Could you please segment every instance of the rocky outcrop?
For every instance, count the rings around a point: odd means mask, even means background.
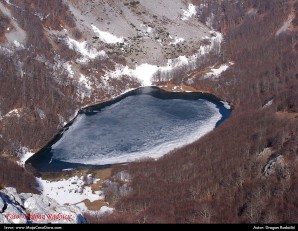
[[[46,196],[29,193],[22,193],[18,194],[15,188],[8,187],[0,191],[0,223],[20,223],[24,224],[41,223],[86,223],[85,219],[82,214],[79,208],[73,205],[69,206],[63,206],[59,205],[56,201]]]

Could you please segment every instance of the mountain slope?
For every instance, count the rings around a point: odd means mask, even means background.
[[[206,78],[206,72],[211,69],[198,69],[188,74],[187,78],[192,78],[194,88],[201,89],[212,92],[232,103],[234,109],[231,117],[215,130],[191,145],[173,151],[157,161],[147,160],[122,166],[114,166],[113,184],[108,183],[105,190],[110,203],[115,206],[117,212],[100,220],[102,222],[157,223],[297,223],[297,206],[298,105],[297,90],[298,85],[297,15],[298,1],[252,1],[207,1],[200,19],[204,20],[212,15],[214,19],[213,27],[224,32],[223,58],[234,61],[234,65],[218,78]],[[124,181],[117,176],[124,174],[130,176]],[[124,186],[129,193],[120,194]],[[289,26],[288,18],[293,18]],[[295,11],[295,20],[292,16]]]
[[[111,215],[100,218],[100,222],[174,223],[297,223],[298,201],[297,195],[298,115],[298,71],[297,0],[216,0],[170,1],[98,1],[53,0],[49,1],[35,0],[20,1],[6,0],[0,3],[0,79],[0,151],[2,155],[15,157],[28,150],[35,151],[44,146],[61,127],[72,119],[78,109],[85,105],[107,100],[131,88],[152,84],[171,90],[175,89],[210,92],[231,103],[234,109],[231,117],[217,129],[193,144],[174,151],[157,161],[149,160],[113,167],[113,176],[106,186],[105,192],[111,206],[115,207],[115,212]]]
[[[63,125],[71,120],[78,109],[86,105],[101,102],[112,98],[130,89],[145,85],[152,85],[161,80],[168,82],[184,70],[192,70],[200,64],[200,60],[212,51],[218,56],[221,36],[197,20],[195,6],[189,1],[177,1],[175,5],[168,1],[104,1],[96,0],[87,2],[68,0],[70,1],[55,0],[48,2],[40,0],[23,1],[11,0],[2,0],[0,4],[1,27],[0,54],[1,58],[0,115],[0,151],[2,155],[11,156],[23,155],[24,150],[36,151],[46,144]]]

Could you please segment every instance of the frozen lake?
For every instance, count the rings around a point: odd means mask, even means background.
[[[69,168],[93,167],[119,163],[130,162],[144,157],[158,158],[172,150],[194,141],[213,129],[230,115],[230,110],[218,99],[208,94],[196,93],[172,93],[163,91],[155,87],[147,87],[134,90],[106,103],[93,106],[81,110],[73,122],[68,125],[45,147],[27,161],[40,171],[58,171]]]

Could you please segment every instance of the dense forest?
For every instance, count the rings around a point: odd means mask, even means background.
[[[233,104],[233,115],[222,125],[195,143],[174,151],[156,161],[149,159],[126,165],[113,167],[113,180],[107,183],[105,190],[108,200],[117,212],[105,217],[89,217],[89,222],[154,223],[297,223],[298,203],[298,97],[298,13],[298,2],[278,0],[219,1],[197,0],[196,5],[205,4],[198,18],[204,22],[212,15],[212,27],[224,33],[224,42],[221,56],[216,61],[220,64],[231,60],[236,63],[217,80],[201,78],[201,69],[183,75],[194,76],[192,86],[199,90],[209,91]],[[282,27],[291,15],[295,17],[288,28]],[[176,77],[175,81],[184,81],[181,75]],[[124,179],[118,175],[124,174],[130,176]]]
[[[23,192],[38,193],[36,180],[34,176],[31,171],[29,171],[18,164],[6,158],[0,157],[0,190],[6,187],[13,187],[18,189],[18,191]]]

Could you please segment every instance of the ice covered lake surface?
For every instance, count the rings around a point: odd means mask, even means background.
[[[30,158],[26,163],[30,163],[39,171],[58,171],[75,168],[100,168],[112,164],[130,162],[144,157],[158,158],[172,150],[194,141],[213,129],[230,116],[230,111],[226,105],[217,98],[209,94],[189,92],[181,93],[166,92],[156,87],[146,87],[131,91],[117,98],[107,102],[82,109],[74,120],[70,123],[46,146],[41,150]]]

